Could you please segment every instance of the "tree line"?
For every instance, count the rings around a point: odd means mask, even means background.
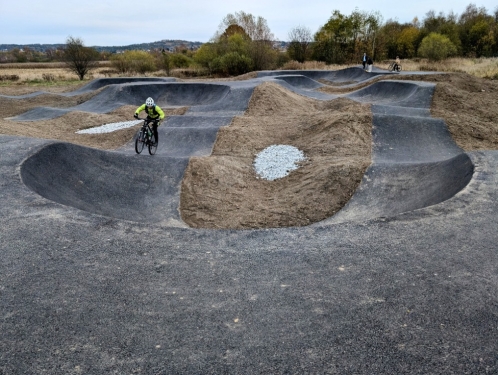
[[[304,60],[309,58],[330,63],[348,63],[356,61],[365,52],[376,60],[394,59],[397,55],[403,58],[412,58],[419,57],[440,60],[451,56],[474,57],[498,57],[498,6],[490,16],[485,8],[470,4],[460,16],[452,12],[448,14],[441,13],[437,14],[433,11],[429,11],[421,21],[415,18],[410,23],[401,23],[391,19],[383,23],[381,14],[362,12],[357,9],[348,16],[335,11],[324,26],[315,34],[313,38],[296,39],[294,50],[295,57]],[[303,54],[301,46],[311,44],[307,53]]]
[[[485,8],[470,4],[461,15],[428,12],[422,20],[415,18],[410,23],[403,23],[390,19],[384,22],[380,13],[355,10],[348,16],[335,9],[325,24],[314,35],[307,26],[298,25],[290,30],[288,48],[284,51],[277,47],[274,37],[265,19],[242,11],[227,15],[221,22],[213,37],[196,50],[181,47],[172,52],[163,50],[145,51],[132,50],[119,54],[111,54],[86,47],[80,38],[68,37],[64,49],[49,52],[50,58],[56,61],[65,61],[68,67],[82,79],[98,60],[109,60],[118,73],[145,73],[164,69],[169,76],[171,69],[195,67],[202,68],[209,74],[224,76],[240,75],[251,71],[279,68],[291,60],[301,62],[312,60],[333,64],[358,64],[363,53],[378,61],[387,59],[419,57],[438,60],[452,56],[475,57],[498,57],[498,6],[491,15]],[[36,62],[36,53],[32,51],[12,51],[13,55],[29,60],[30,52]]]

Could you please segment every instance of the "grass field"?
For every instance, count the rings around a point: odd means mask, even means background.
[[[60,83],[77,85],[81,83],[75,74],[67,70],[62,63],[15,63],[13,64],[0,64],[0,86],[13,85],[34,85],[45,86],[56,85]],[[402,60],[403,71],[429,71],[452,72],[464,72],[480,78],[498,79],[498,58],[451,58],[440,62],[431,62],[424,59],[412,59]],[[327,65],[323,62],[309,61],[302,64],[294,61],[286,64],[282,69],[291,69],[295,70],[314,69],[338,70],[354,65]],[[101,62],[99,67],[94,69],[85,78],[86,82],[97,78],[112,77],[119,77],[120,75],[112,70],[109,62]],[[171,70],[171,76],[182,78],[191,75],[199,78],[199,74],[187,74],[189,69]],[[390,61],[381,61],[373,64],[380,68],[387,68]],[[166,76],[165,71],[158,71],[147,74],[149,76]]]

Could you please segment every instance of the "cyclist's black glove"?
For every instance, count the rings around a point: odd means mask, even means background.
[[[134,118],[138,119],[138,114],[135,113],[134,116]]]

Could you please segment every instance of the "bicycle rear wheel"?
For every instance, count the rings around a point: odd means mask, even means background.
[[[402,68],[401,65],[398,64],[396,68],[396,71],[399,72],[403,69]]]
[[[153,133],[150,137],[150,140],[148,146],[148,150],[150,155],[154,155],[156,153],[157,149],[157,144],[156,139],[154,134]]]
[[[144,135],[143,131],[140,131],[137,136],[135,142],[135,150],[137,154],[140,154],[142,151],[145,145],[144,139]]]

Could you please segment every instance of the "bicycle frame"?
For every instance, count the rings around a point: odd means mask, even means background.
[[[152,122],[156,122],[154,120],[150,120],[141,118],[139,119],[144,121],[143,122],[141,129],[139,132],[135,141],[135,150],[139,155],[145,146],[148,146],[149,154],[151,155],[155,154],[157,147],[157,142],[153,143],[153,129],[148,125]]]

